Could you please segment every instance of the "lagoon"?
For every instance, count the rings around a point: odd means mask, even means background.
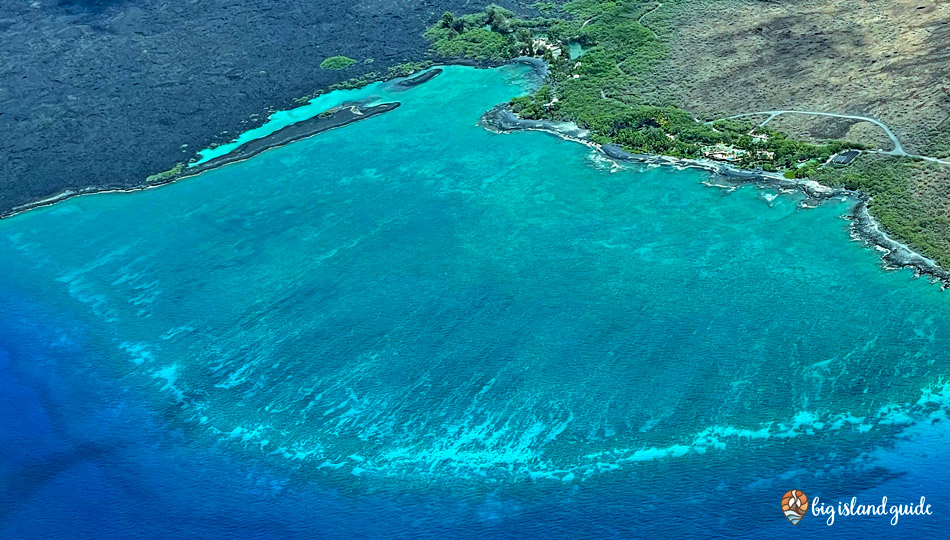
[[[156,516],[176,516],[188,535],[230,536],[207,512],[266,524],[251,537],[307,537],[316,526],[331,536],[390,536],[412,529],[418,537],[554,537],[571,532],[604,537],[701,534],[714,530],[753,537],[789,527],[778,508],[782,493],[794,487],[832,501],[891,488],[890,500],[928,495],[896,482],[915,475],[938,483],[922,458],[907,468],[907,453],[940,456],[950,345],[950,304],[940,287],[903,271],[883,271],[878,253],[851,239],[846,214],[854,202],[842,198],[804,209],[800,194],[725,185],[708,172],[615,163],[596,150],[540,132],[491,133],[477,124],[483,112],[535,85],[527,67],[509,66],[490,70],[456,67],[409,91],[382,84],[358,92],[361,99],[402,102],[398,109],[165,187],[135,193],[87,195],[0,221],[0,290],[8,300],[0,311],[0,347],[11,394],[25,397],[4,410],[8,485],[17,510],[0,515],[7,534],[29,536],[43,506],[61,508],[66,530],[94,530],[83,504],[116,518],[115,535],[159,535],[164,517],[146,525],[134,518],[148,493]],[[731,499],[743,512],[687,512]],[[52,504],[84,488],[102,496]],[[921,538],[936,530],[933,521],[917,521]],[[894,453],[913,431],[921,444]],[[24,463],[46,464],[23,480]],[[172,481],[181,498],[158,496]],[[852,533],[865,525],[855,521],[835,531]],[[44,523],[54,535],[62,520]]]

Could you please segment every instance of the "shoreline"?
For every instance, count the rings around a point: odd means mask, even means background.
[[[401,104],[394,102],[366,107],[363,103],[353,102],[340,105],[311,118],[294,123],[266,136],[249,141],[228,153],[199,164],[183,164],[182,170],[175,174],[152,181],[145,179],[130,185],[107,185],[91,186],[80,189],[68,189],[58,194],[17,206],[5,211],[0,211],[0,219],[10,218],[35,209],[50,206],[79,196],[103,193],[130,193],[164,186],[233,163],[243,161],[267,150],[285,145],[395,109]],[[548,66],[544,61],[531,57],[519,57],[506,62],[479,61],[462,59],[448,60],[417,73],[404,77],[384,78],[374,82],[382,82],[403,79],[393,83],[394,89],[408,90],[425,83],[442,74],[445,66],[455,65],[473,67],[477,69],[488,69],[516,63],[530,66],[536,77],[542,80],[548,74]],[[263,146],[256,150],[257,145]]]
[[[540,131],[593,148],[614,160],[652,165],[705,170],[721,177],[733,185],[753,184],[757,186],[800,191],[806,196],[804,205],[816,205],[825,200],[837,197],[846,197],[855,201],[855,206],[845,218],[851,223],[851,237],[865,245],[883,251],[881,258],[885,270],[906,268],[913,270],[917,277],[927,277],[933,282],[939,282],[943,290],[950,288],[950,272],[904,243],[894,239],[885,231],[869,212],[870,196],[862,192],[827,186],[810,179],[789,179],[778,173],[743,170],[725,163],[704,159],[694,159],[648,154],[632,154],[613,144],[602,145],[589,140],[586,131],[571,123],[520,119],[512,112],[507,104],[501,104],[487,111],[480,120],[480,125],[491,131],[499,133],[508,133],[516,131]]]
[[[293,123],[265,136],[248,141],[228,153],[199,164],[188,166],[180,173],[169,178],[172,181],[198,175],[204,172],[245,160],[272,149],[281,147],[306,138],[396,109],[401,105],[398,101],[372,106],[365,106],[359,103],[346,103],[310,118]]]
[[[394,83],[394,87],[402,90],[409,89],[429,81],[439,75],[443,72],[443,68],[439,67],[435,67],[417,75],[413,75],[409,77]]]
[[[593,148],[614,160],[680,168],[701,169],[717,175],[735,185],[754,184],[758,186],[800,191],[806,196],[805,205],[815,205],[833,197],[849,197],[857,202],[846,218],[851,222],[851,237],[883,252],[881,258],[885,270],[911,268],[918,277],[926,276],[946,289],[950,288],[950,271],[907,245],[891,237],[869,213],[870,196],[862,192],[826,186],[809,179],[789,179],[778,173],[743,170],[728,164],[707,159],[694,159],[648,154],[631,154],[617,145],[595,143],[588,138],[588,131],[571,122],[560,122],[521,119],[512,112],[507,102],[495,106],[483,114],[478,123],[487,129],[499,133],[519,131],[540,131]],[[251,140],[228,153],[198,165],[188,166],[176,174],[151,182],[144,180],[139,184],[126,187],[91,187],[77,191],[68,190],[54,196],[22,205],[0,214],[0,219],[9,218],[34,209],[49,206],[79,196],[100,193],[132,193],[162,186],[234,163],[240,162],[272,149],[396,109],[401,103],[391,102],[373,106],[365,106],[360,103],[345,103],[311,118],[297,122],[258,139]],[[453,65],[488,68],[521,63],[530,67],[534,76],[543,81],[549,71],[545,61],[531,57],[519,57],[503,63],[458,59],[438,65],[420,74],[412,75],[395,84],[405,90],[425,83],[443,72],[440,66]]]
[[[435,66],[455,66],[472,67],[478,69],[490,69],[515,64],[525,65],[531,68],[534,75],[542,82],[550,72],[548,64],[543,60],[539,58],[527,56],[519,56],[506,61],[488,60],[478,60],[467,58],[440,58],[439,63]]]
[[[179,173],[154,181],[143,180],[138,184],[125,187],[95,186],[80,190],[68,190],[53,196],[19,206],[0,214],[0,219],[10,218],[31,210],[48,206],[80,196],[102,193],[130,193],[160,187],[216,169],[246,160],[269,150],[282,147],[297,141],[304,139],[394,110],[401,105],[398,101],[368,107],[358,103],[347,103],[310,118],[292,124],[263,137],[249,141],[230,152],[198,165],[186,166]]]

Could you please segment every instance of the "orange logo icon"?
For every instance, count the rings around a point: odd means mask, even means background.
[[[790,490],[783,495],[782,500],[782,510],[785,516],[793,525],[797,525],[807,513],[809,504],[807,496],[801,490]]]

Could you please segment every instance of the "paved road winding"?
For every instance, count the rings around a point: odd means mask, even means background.
[[[658,34],[651,28],[643,23],[643,19],[649,15],[653,13],[663,6],[663,2],[657,2],[657,5],[652,9],[646,12],[638,18],[637,23],[651,32],[655,38],[659,38]]]
[[[881,128],[887,135],[895,147],[891,150],[887,151],[883,150],[872,150],[867,152],[895,156],[917,158],[946,165],[950,165],[950,160],[945,160],[934,157],[907,153],[904,149],[900,141],[890,128],[882,122],[871,117],[812,111],[788,110],[772,110],[768,111],[759,111],[734,115],[726,118],[729,119],[768,114],[768,118],[758,125],[763,126],[778,116],[785,114],[797,114],[822,116],[851,119],[869,122]]]
[[[883,129],[894,145],[894,149],[891,152],[895,155],[907,155],[897,137],[887,125],[873,118],[854,115],[849,115],[812,111],[786,110],[775,110],[771,111],[761,111],[741,114],[728,117],[728,119],[766,114],[771,115],[758,126],[763,126],[778,116],[785,114],[798,114],[824,116],[851,119],[870,122]]]

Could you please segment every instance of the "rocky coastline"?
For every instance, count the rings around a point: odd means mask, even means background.
[[[841,188],[829,187],[809,179],[789,179],[780,174],[757,170],[743,170],[725,163],[704,159],[688,159],[657,155],[631,153],[614,144],[601,145],[590,140],[586,131],[572,123],[522,119],[512,112],[508,103],[491,108],[481,119],[481,126],[499,133],[530,130],[547,132],[559,137],[586,145],[599,151],[609,158],[619,161],[640,163],[650,165],[700,169],[714,173],[732,185],[753,184],[762,187],[770,187],[786,190],[797,190],[807,196],[802,205],[813,206],[825,200],[838,197],[849,197],[857,202],[846,218],[851,222],[852,237],[869,247],[881,250],[884,267],[888,269],[909,268],[916,274],[940,283],[943,289],[950,288],[950,272],[931,259],[926,257],[888,235],[870,213],[869,208],[872,199],[865,193]]]
[[[116,192],[130,192],[157,187],[190,177],[237,162],[243,161],[261,153],[306,138],[396,109],[401,103],[393,102],[370,106],[357,103],[347,103],[317,116],[292,124],[263,137],[248,142],[226,154],[202,163],[181,169],[176,173],[165,176],[153,181],[144,180],[130,186],[120,188],[100,187],[90,187],[78,190],[68,190],[55,196],[18,206],[0,214],[0,218],[6,218],[36,208],[51,205],[77,196],[97,193]]]

